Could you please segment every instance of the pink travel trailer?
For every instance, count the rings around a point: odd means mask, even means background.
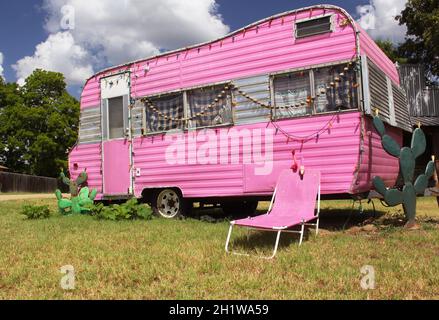
[[[221,204],[224,210],[255,211],[258,201],[270,199],[281,171],[293,167],[321,171],[321,196],[342,197],[348,196],[365,197],[371,189],[373,176],[381,176],[388,186],[394,185],[398,175],[398,160],[384,151],[378,134],[372,124],[372,115],[378,110],[388,133],[401,144],[404,131],[411,131],[406,98],[401,87],[397,68],[344,9],[330,5],[316,5],[265,18],[219,39],[113,67],[102,71],[87,80],[81,96],[81,108],[79,138],[69,155],[69,169],[73,179],[86,169],[88,176],[88,186],[97,189],[99,200],[117,200],[135,197],[151,204],[155,211],[164,217],[171,218],[184,213],[194,202]]]

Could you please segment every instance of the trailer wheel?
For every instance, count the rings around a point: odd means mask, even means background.
[[[258,205],[258,201],[252,200],[247,200],[243,201],[230,201],[224,202],[220,205],[224,213],[228,216],[243,216],[247,217],[249,216],[253,216],[256,210]]]
[[[176,218],[183,215],[185,206],[184,200],[180,193],[173,189],[164,189],[156,192],[152,197],[151,206],[155,215],[168,219]]]

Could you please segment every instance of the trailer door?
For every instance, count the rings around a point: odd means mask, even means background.
[[[131,156],[131,140],[129,108],[130,97],[129,86],[129,73],[126,73],[101,79],[102,113],[102,159],[103,181],[103,190],[104,196],[119,197],[125,197],[132,194],[132,180],[131,165],[132,161]]]

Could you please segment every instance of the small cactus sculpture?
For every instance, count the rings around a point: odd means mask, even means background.
[[[56,190],[55,194],[58,200],[58,207],[61,213],[65,215],[68,214],[77,214],[86,213],[90,210],[86,206],[93,204],[97,191],[93,189],[90,193],[89,187],[84,187],[80,188],[82,184],[86,182],[88,177],[85,171],[78,176],[76,180],[71,180],[67,178],[63,172],[61,172],[60,176],[63,182],[69,186],[70,193],[71,195],[71,199],[67,199],[63,198],[60,190]]]
[[[378,132],[382,140],[382,145],[386,152],[395,157],[399,158],[399,163],[400,169],[404,183],[402,190],[396,189],[387,189],[381,177],[374,177],[373,182],[375,189],[384,197],[384,201],[390,206],[394,206],[402,204],[407,221],[406,228],[415,225],[416,209],[416,203],[417,195],[423,194],[428,185],[428,181],[434,172],[434,162],[430,161],[427,165],[425,173],[420,175],[413,184],[414,178],[415,162],[417,158],[425,152],[426,144],[426,139],[424,133],[419,127],[414,130],[411,143],[411,147],[405,147],[401,148],[395,140],[386,134],[385,127],[380,118],[376,115],[373,120],[374,127]]]

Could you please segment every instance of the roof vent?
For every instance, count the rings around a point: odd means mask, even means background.
[[[296,22],[296,38],[302,38],[320,34],[332,32],[331,15],[310,19],[298,22]]]

